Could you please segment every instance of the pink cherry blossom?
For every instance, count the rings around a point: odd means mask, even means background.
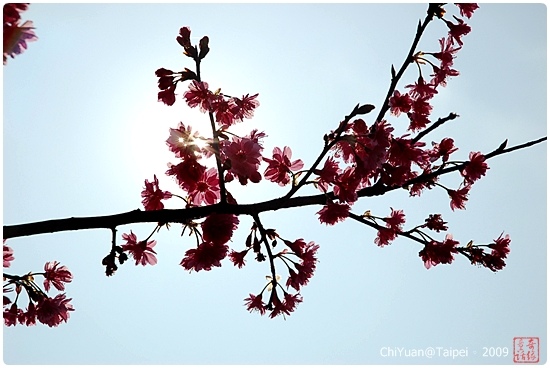
[[[121,247],[122,249],[129,252],[135,260],[137,265],[141,263],[144,266],[148,264],[153,265],[157,264],[156,252],[152,248],[156,245],[156,241],[142,241],[138,242],[135,234],[131,230],[130,234],[123,234],[122,237],[127,243]]]
[[[176,129],[171,128],[169,129],[170,135],[166,142],[170,151],[175,153],[176,157],[184,159],[195,159],[199,158],[200,149],[197,145],[197,141],[200,139],[198,132],[192,133],[192,126],[185,126],[181,121]]]
[[[206,218],[201,225],[203,232],[203,238],[206,242],[210,242],[222,245],[227,243],[231,239],[234,230],[236,230],[239,223],[239,220],[237,216],[233,214],[222,214],[214,213],[206,217]]]
[[[66,266],[57,267],[61,264],[57,261],[47,262],[44,267],[45,272],[44,275],[44,287],[47,292],[50,288],[51,283],[57,290],[62,291],[65,289],[64,283],[70,283],[72,280],[72,275]]]
[[[211,104],[215,96],[208,88],[208,83],[194,80],[189,84],[189,90],[184,93],[184,98],[189,106],[189,107],[193,108],[198,106],[202,112],[212,111],[212,107]]]
[[[470,160],[466,164],[464,168],[461,173],[467,183],[472,183],[479,179],[485,175],[486,171],[489,167],[485,161],[485,156],[480,152],[471,152],[469,156]]]
[[[320,222],[329,225],[333,225],[338,222],[343,221],[349,216],[350,206],[345,203],[335,203],[330,200],[318,213]]]
[[[214,267],[221,267],[220,261],[226,257],[228,250],[228,246],[219,243],[203,242],[196,248],[187,250],[184,257],[180,263],[186,270],[193,270],[197,272],[201,270],[209,271]]]
[[[289,172],[300,170],[304,165],[302,160],[291,161],[292,151],[290,147],[285,146],[283,150],[277,147],[274,148],[273,153],[273,159],[263,158],[263,160],[269,164],[264,173],[265,178],[282,186],[287,185],[290,181]]]
[[[260,104],[256,99],[258,94],[250,96],[247,94],[240,99],[235,97],[230,100],[230,102],[232,105],[232,109],[233,115],[236,120],[241,121],[246,118],[249,119],[253,117],[254,111]]]
[[[428,269],[438,264],[450,264],[454,259],[453,254],[459,253],[455,246],[458,245],[458,241],[453,240],[451,234],[447,234],[445,239],[443,242],[431,241],[419,252],[419,255],[424,262],[426,268]]]
[[[73,306],[69,302],[73,299],[66,299],[65,294],[60,294],[53,298],[44,297],[37,303],[36,310],[36,318],[42,323],[52,327],[58,326],[62,322],[66,322],[69,318],[69,312],[74,310]]]
[[[146,211],[157,210],[161,210],[165,207],[161,200],[172,198],[172,194],[169,192],[160,190],[158,180],[155,174],[153,182],[149,182],[146,178],[145,183],[145,187],[141,194],[143,198],[142,203],[144,206]]]
[[[258,171],[262,156],[261,152],[264,149],[256,138],[245,137],[241,138],[233,137],[232,142],[227,142],[221,147],[221,151],[229,167],[230,167],[228,171],[238,177],[241,184],[246,185],[249,180],[255,183],[259,182],[261,179],[261,175]]]
[[[402,112],[406,113],[410,111],[412,107],[412,101],[411,97],[407,93],[403,94],[396,90],[395,90],[393,96],[389,100],[390,111],[392,115],[399,116]]]
[[[229,255],[230,260],[234,263],[233,264],[239,268],[242,268],[245,264],[245,260],[244,258],[250,249],[251,248],[248,248],[243,251],[239,252],[232,250]]]
[[[3,239],[3,267],[5,268],[10,267],[11,263],[10,262],[14,260],[13,251],[14,250],[10,247],[6,245],[6,241],[7,240]]]
[[[220,198],[220,192],[218,174],[217,170],[215,168],[211,168],[206,171],[201,176],[194,185],[192,190],[189,191],[191,201],[194,205],[198,206],[204,203],[208,205],[215,204]]]
[[[243,300],[247,303],[244,305],[248,308],[246,309],[251,312],[256,311],[260,313],[261,315],[265,314],[266,309],[266,305],[262,300],[262,294],[257,295],[249,294],[249,297]]]
[[[456,209],[465,209],[465,202],[467,201],[468,193],[471,188],[471,184],[466,186],[458,190],[450,190],[448,189],[447,191],[451,200],[450,206],[453,211]]]

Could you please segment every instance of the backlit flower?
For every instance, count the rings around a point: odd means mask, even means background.
[[[330,201],[319,211],[317,213],[319,217],[320,222],[329,225],[333,225],[338,222],[345,220],[349,215],[350,206],[345,203],[337,203]]]
[[[193,204],[198,206],[202,204],[203,202],[208,205],[215,204],[220,198],[220,192],[218,174],[216,168],[210,168],[202,174],[193,187],[193,189],[189,191],[190,199]]]
[[[184,98],[189,106],[189,107],[193,108],[198,106],[202,112],[212,111],[211,103],[215,95],[208,89],[208,83],[194,80],[189,84],[189,90],[184,93]]]
[[[221,267],[220,261],[226,257],[228,250],[228,246],[219,243],[203,242],[196,248],[187,250],[184,257],[180,263],[186,270],[193,270],[197,272],[201,270],[209,271],[214,267]]]
[[[247,303],[244,305],[248,308],[246,309],[251,312],[256,311],[260,313],[261,315],[265,314],[266,308],[266,306],[264,302],[263,304],[262,298],[262,294],[260,294],[256,296],[252,294],[249,294],[249,297],[243,300]]]
[[[13,251],[13,249],[5,244],[6,240],[4,238],[3,243],[3,267],[5,268],[10,267],[10,262],[14,260]]]
[[[419,253],[419,255],[424,262],[426,268],[428,269],[435,265],[442,264],[450,264],[454,259],[453,254],[459,253],[455,246],[459,243],[452,239],[452,234],[447,234],[444,242],[430,241]]]
[[[462,16],[466,16],[467,18],[471,18],[475,10],[479,8],[478,4],[474,3],[455,3],[455,4],[460,10],[460,12]]]
[[[142,203],[146,211],[157,210],[161,210],[165,207],[161,200],[172,198],[172,194],[169,192],[160,190],[158,180],[154,174],[154,178],[153,182],[149,182],[146,178],[145,183],[145,188],[141,193],[142,199],[143,197]]]
[[[32,21],[26,21],[22,24],[19,24],[20,18],[20,12],[26,10],[29,4],[17,4],[9,3],[4,5],[3,11],[4,15],[3,32],[3,60],[4,66],[7,62],[7,57],[9,56],[13,58],[17,55],[22,53],[27,47],[27,42],[32,42],[38,39],[34,32],[34,27]]]
[[[230,167],[229,172],[235,175],[239,178],[239,182],[243,185],[247,184],[248,179],[249,180],[257,184],[261,179],[261,175],[258,171],[262,156],[261,152],[263,148],[259,143],[257,139],[252,139],[247,137],[239,138],[234,137],[232,142],[227,142],[221,148],[222,153]]]
[[[485,175],[486,171],[489,167],[485,161],[485,156],[480,152],[471,152],[469,156],[470,160],[466,164],[464,168],[461,173],[467,183],[472,183],[479,179]]]
[[[451,200],[450,206],[453,211],[456,209],[465,209],[465,202],[467,201],[468,193],[471,188],[471,185],[468,185],[458,190],[449,190],[448,188],[447,193],[448,193]]]
[[[248,119],[253,117],[254,110],[261,104],[256,99],[258,94],[250,96],[247,94],[240,99],[235,97],[230,100],[230,102],[232,105],[232,111],[235,119],[241,121],[246,118]]]
[[[234,230],[236,230],[239,223],[239,220],[237,216],[233,214],[222,214],[215,213],[208,215],[201,225],[203,232],[203,238],[205,241],[223,245],[231,239]]]
[[[53,298],[44,297],[37,303],[36,310],[36,318],[42,323],[52,327],[58,326],[62,322],[67,322],[69,316],[69,312],[74,310],[73,306],[69,302],[73,299],[66,299],[65,294],[60,294]]]
[[[51,283],[57,290],[62,291],[65,289],[64,283],[70,283],[72,280],[72,275],[66,266],[57,267],[61,264],[57,261],[47,262],[44,267],[45,272],[44,275],[44,287],[47,292],[50,288]]]
[[[154,265],[157,263],[156,252],[152,248],[156,245],[156,241],[142,241],[138,242],[135,234],[131,230],[130,234],[123,234],[122,237],[128,243],[122,245],[122,249],[129,252],[135,260],[137,265],[141,263],[144,267],[147,264]]]
[[[410,111],[412,106],[412,100],[410,96],[406,93],[401,95],[399,91],[395,90],[393,96],[389,100],[390,111],[392,115],[399,116],[402,112],[406,113]]]
[[[292,151],[290,147],[285,146],[283,150],[277,147],[274,148],[273,153],[273,159],[263,158],[263,160],[269,164],[264,173],[265,178],[282,186],[287,185],[290,181],[289,172],[300,170],[303,166],[302,160],[291,161]]]

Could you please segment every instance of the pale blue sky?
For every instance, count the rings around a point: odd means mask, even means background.
[[[270,270],[252,260],[240,271],[225,260],[221,269],[189,274],[178,265],[186,250],[193,246],[192,238],[180,238],[177,226],[156,236],[159,263],[153,267],[124,265],[113,278],[105,277],[101,261],[110,249],[110,231],[96,230],[51,234],[8,240],[16,255],[10,272],[40,271],[46,261],[58,260],[73,271],[74,281],[66,288],[76,310],[65,325],[52,329],[45,326],[4,328],[4,363],[12,364],[318,364],[455,363],[510,364],[513,337],[538,336],[546,347],[546,242],[546,143],[541,145],[490,160],[488,175],[473,186],[466,211],[451,212],[446,192],[435,190],[415,199],[402,192],[357,202],[353,211],[385,216],[391,207],[404,210],[410,228],[432,213],[441,213],[455,239],[486,244],[504,232],[513,239],[506,269],[497,273],[471,266],[465,257],[457,257],[454,263],[426,270],[418,255],[419,245],[402,238],[382,250],[373,243],[376,231],[351,221],[331,227],[318,224],[315,207],[264,214],[261,221],[288,239],[302,238],[320,244],[318,272],[302,292],[304,301],[286,321],[247,313],[242,299],[260,291]],[[253,120],[243,124],[242,132],[257,127],[266,132],[265,153],[288,144],[307,166],[312,163],[322,146],[322,135],[333,128],[358,103],[381,105],[389,84],[391,63],[400,66],[412,40],[418,19],[424,17],[427,5],[323,4],[239,4],[108,5],[33,4],[22,18],[33,20],[39,40],[4,68],[4,163],[4,225],[58,218],[115,214],[140,207],[143,179],[158,175],[163,189],[177,190],[164,173],[172,156],[165,144],[169,129],[180,121],[198,127],[208,125],[204,116],[188,109],[181,100],[169,108],[156,101],[156,68],[180,69],[193,66],[175,40],[179,27],[191,26],[193,40],[209,35],[211,51],[202,66],[203,80],[229,94],[259,93],[260,106]],[[546,135],[546,7],[542,5],[484,4],[467,23],[473,26],[454,65],[462,73],[433,99],[433,119],[454,112],[461,116],[429,136],[429,141],[451,136],[460,149],[454,158],[466,160],[470,151],[490,152],[506,138],[511,146]],[[429,347],[469,348],[469,357],[463,360],[388,358],[380,356],[381,347],[425,348]],[[242,188],[229,187],[240,203],[249,203],[282,195],[287,190],[266,182]],[[420,45],[422,51],[439,51],[437,40],[447,32],[443,23],[435,22]],[[253,220],[243,216],[231,247],[240,250]],[[482,358],[483,347],[507,347],[511,354],[505,358]],[[119,235],[132,229],[141,238],[150,234],[151,224],[119,227]],[[404,118],[390,119],[401,133],[408,122]],[[417,78],[413,68],[405,76],[401,87]],[[458,186],[459,176],[444,177],[441,182]]]

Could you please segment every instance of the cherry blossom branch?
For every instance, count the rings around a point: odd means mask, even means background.
[[[417,142],[432,131],[434,130],[448,121],[453,120],[459,116],[459,115],[456,114],[451,112],[447,117],[441,118],[440,118],[434,123],[424,130],[418,133],[416,137],[411,140],[413,144]]]
[[[224,181],[222,162],[220,154],[219,136],[219,132],[216,130],[214,116],[210,110],[209,117],[213,134],[213,140],[212,147],[215,155],[218,174],[220,190],[220,203],[226,203],[227,199],[226,200],[226,196],[225,179]]]
[[[323,149],[309,169],[298,184],[292,187],[290,191],[286,194],[285,198],[290,198],[303,186],[308,183],[307,181],[317,167],[325,156],[339,140],[342,134],[346,129],[348,124],[351,119],[358,115],[366,114],[371,111],[375,108],[374,106],[369,104],[361,105],[357,104],[349,115],[345,116],[344,120],[340,124],[336,131],[332,133],[332,137],[325,136],[324,140],[325,142]]]
[[[135,223],[185,223],[190,220],[203,218],[214,212],[253,216],[263,212],[313,205],[325,205],[327,198],[334,199],[334,192],[330,193],[290,198],[288,196],[252,204],[234,204],[222,203],[206,206],[181,209],[166,209],[154,211],[143,211],[138,209],[123,213],[105,216],[87,217],[74,217],[14,225],[4,225],[3,230],[4,239],[65,231],[106,228],[104,229],[112,229],[118,226]],[[438,176],[461,170],[465,167],[466,163],[420,175],[407,181],[401,186],[387,186],[379,182],[372,186],[361,189],[357,193],[358,197],[369,197],[382,195],[390,191],[414,184],[428,181]],[[541,143],[547,140],[547,136],[532,141],[508,148],[503,143],[496,149],[485,155],[486,160],[497,156]]]
[[[384,228],[384,227],[373,222],[367,220],[363,217],[350,212],[349,217],[361,223],[369,226],[377,230],[385,229]],[[399,231],[395,232],[400,236],[406,237],[419,243],[423,244],[427,243],[424,240],[410,234],[411,233]]]
[[[270,264],[270,268],[272,276],[272,280],[273,290],[276,286],[277,280],[273,254],[269,243],[267,239],[267,233],[262,223],[261,222],[258,214],[254,213],[252,216],[260,232],[261,236],[261,240],[265,244],[269,259]]]
[[[389,101],[395,90],[399,81],[405,72],[407,68],[413,61],[413,56],[424,31],[429,23],[431,22],[439,7],[439,5],[430,3],[427,11],[427,15],[423,22],[424,23],[418,22],[417,32],[407,56],[397,74],[392,64],[392,79],[386,96],[379,113],[375,121],[378,122],[382,120],[389,108]]]

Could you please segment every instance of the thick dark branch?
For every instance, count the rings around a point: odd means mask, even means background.
[[[253,216],[263,212],[313,205],[325,205],[328,195],[322,194],[314,195],[289,198],[279,198],[253,204],[241,204],[237,205],[222,203],[208,206],[183,209],[165,209],[157,211],[142,211],[138,209],[124,213],[112,215],[92,217],[75,217],[37,222],[17,225],[4,225],[3,230],[3,239],[64,231],[91,229],[113,229],[119,226],[134,223],[185,223],[191,220],[205,217],[212,213],[230,213],[238,215],[248,215]],[[379,182],[370,187],[364,188],[358,191],[358,197],[369,197],[382,195],[390,191],[411,185],[416,183],[425,182],[435,177],[463,169],[465,164],[462,164],[425,174],[419,176],[406,182],[403,186],[393,187],[384,185]],[[495,150],[485,155],[486,159],[527,147],[546,141],[546,136],[533,141],[505,149],[503,144]],[[333,199],[335,195],[331,192],[328,197]]]

